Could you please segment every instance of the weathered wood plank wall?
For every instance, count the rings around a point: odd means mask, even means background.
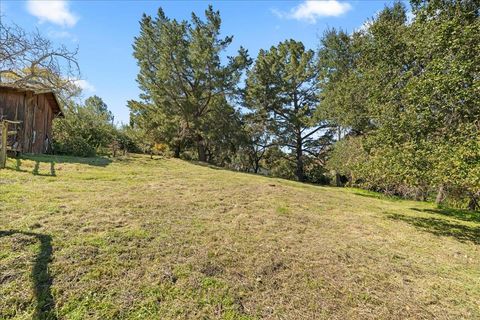
[[[50,103],[45,94],[39,94],[35,95],[31,92],[19,92],[14,90],[0,89],[0,116],[8,120],[18,120],[23,122],[18,128],[18,133],[16,137],[20,145],[22,152],[27,153],[44,153],[48,147],[47,137],[51,142],[52,136],[52,121],[54,117]]]

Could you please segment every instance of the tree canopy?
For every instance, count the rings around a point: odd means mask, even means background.
[[[220,119],[212,119],[210,115],[216,113],[218,108],[227,107],[224,111],[228,113],[228,101],[236,93],[242,70],[249,62],[246,50],[241,48],[237,56],[228,58],[227,64],[222,62],[222,55],[234,38],[230,36],[221,38],[220,33],[221,20],[219,12],[210,7],[205,12],[205,20],[192,13],[191,21],[179,21],[168,19],[161,8],[155,18],[144,15],[140,23],[140,34],[134,41],[134,55],[137,60],[140,70],[137,80],[143,92],[141,97],[145,103],[136,104],[136,108],[132,108],[133,113],[137,115],[144,113],[164,114],[164,119],[174,119],[174,124],[178,127],[172,131],[183,136],[174,138],[177,147],[181,147],[181,142],[192,141],[197,147],[199,161],[207,161],[207,146],[210,142],[206,140],[209,135],[209,121],[216,121]],[[149,104],[150,108],[141,108]]]
[[[330,121],[352,133],[361,133],[357,139],[363,147],[366,157],[359,157],[363,162],[351,162],[349,172],[351,183],[391,193],[425,200],[433,190],[437,190],[437,201],[441,203],[449,192],[454,198],[467,198],[471,209],[477,207],[480,187],[480,161],[479,126],[480,110],[479,106],[480,26],[478,8],[472,1],[459,2],[441,1],[413,1],[414,19],[408,22],[405,6],[400,3],[386,8],[362,30],[348,36],[345,32],[332,30],[325,35],[320,53],[322,70],[321,95],[323,112]],[[334,166],[346,168],[338,157],[332,157]],[[358,143],[351,138],[350,148],[358,148]],[[342,153],[348,152],[344,143],[338,150]]]
[[[289,150],[296,167],[295,173],[299,181],[305,181],[304,158],[304,152],[316,157],[322,145],[318,137],[322,129],[328,128],[315,115],[318,102],[317,90],[318,82],[315,54],[313,50],[307,50],[302,43],[294,40],[290,40],[281,43],[267,51],[261,50],[252,69],[247,73],[246,88],[246,105],[251,109],[265,114],[273,130],[278,145]]]
[[[397,2],[385,8],[353,32],[331,28],[320,38],[318,51],[306,48],[301,42],[290,39],[268,49],[261,49],[253,62],[241,46],[235,57],[226,57],[225,52],[232,43],[233,36],[221,37],[221,15],[210,6],[202,19],[193,13],[189,21],[170,20],[160,8],[155,18],[144,15],[140,22],[140,32],[133,42],[134,54],[140,68],[137,80],[142,93],[138,101],[130,101],[131,127],[142,131],[151,144],[161,142],[169,146],[175,156],[206,161],[219,165],[254,172],[265,171],[270,174],[301,181],[342,183],[415,199],[434,199],[438,202],[478,209],[480,199],[480,89],[479,85],[480,53],[480,29],[478,1],[430,1],[412,0],[410,14],[403,3]]]

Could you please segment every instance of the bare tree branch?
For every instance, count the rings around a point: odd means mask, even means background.
[[[15,24],[7,25],[0,16],[0,83],[5,83],[17,86],[25,86],[32,87],[43,90],[51,90],[59,94],[60,98],[68,96],[74,91],[78,92],[78,88],[74,82],[80,78],[80,69],[76,57],[79,49],[71,50],[64,46],[55,47],[49,40],[41,35],[38,30],[32,33],[25,32],[22,28]]]

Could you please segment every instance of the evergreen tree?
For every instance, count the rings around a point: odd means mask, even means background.
[[[95,95],[90,97],[85,100],[85,107],[90,108],[96,113],[100,114],[104,114],[108,120],[109,121],[113,121],[114,118],[112,113],[108,108],[107,104],[99,97]]]
[[[211,126],[205,124],[208,119],[208,115],[221,99],[230,97],[236,93],[242,70],[249,63],[246,50],[241,47],[237,56],[228,58],[228,63],[222,63],[221,56],[232,42],[233,37],[220,38],[221,17],[219,13],[210,6],[205,12],[205,21],[193,13],[190,21],[169,20],[160,8],[156,18],[144,15],[140,23],[140,35],[135,38],[133,48],[140,70],[137,80],[143,93],[141,97],[147,105],[152,106],[168,119],[181,119],[179,125],[186,130],[173,130],[179,132],[185,131],[185,135],[196,144],[199,161],[207,161],[205,136],[209,134],[203,130]]]
[[[254,173],[258,173],[260,168],[260,163],[264,157],[269,147],[274,146],[273,139],[272,128],[269,127],[266,115],[262,110],[257,110],[243,116],[243,129],[245,133],[245,152],[248,158],[250,167]]]
[[[294,40],[288,40],[266,51],[261,50],[253,68],[248,72],[246,84],[246,106],[253,110],[263,110],[275,134],[275,140],[278,145],[289,150],[292,157],[288,158],[294,162],[296,178],[300,181],[306,181],[304,165],[305,155],[317,156],[322,146],[319,137],[322,133],[321,129],[326,129],[326,125],[315,116],[318,101],[318,97],[316,92],[318,84],[317,70],[314,51],[305,49],[303,44]]]

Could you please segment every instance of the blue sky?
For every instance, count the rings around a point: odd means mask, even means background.
[[[222,32],[226,35],[234,35],[234,43],[226,54],[233,54],[241,45],[248,49],[251,56],[255,57],[261,48],[268,48],[283,40],[292,38],[303,42],[308,48],[317,49],[319,41],[318,37],[328,28],[334,27],[352,31],[361,26],[365,21],[392,1],[341,1],[335,0],[321,1],[136,1],[19,1],[0,0],[0,8],[1,14],[6,22],[13,22],[28,30],[37,29],[56,44],[64,44],[72,48],[78,47],[79,53],[78,57],[81,69],[81,84],[84,88],[84,98],[94,94],[102,97],[114,114],[116,121],[127,123],[129,111],[126,105],[127,100],[136,99],[139,93],[135,79],[138,71],[135,60],[132,55],[132,41],[139,31],[139,21],[143,13],[155,15],[160,5],[169,18],[188,19],[192,11],[201,14],[210,3],[222,14]]]

